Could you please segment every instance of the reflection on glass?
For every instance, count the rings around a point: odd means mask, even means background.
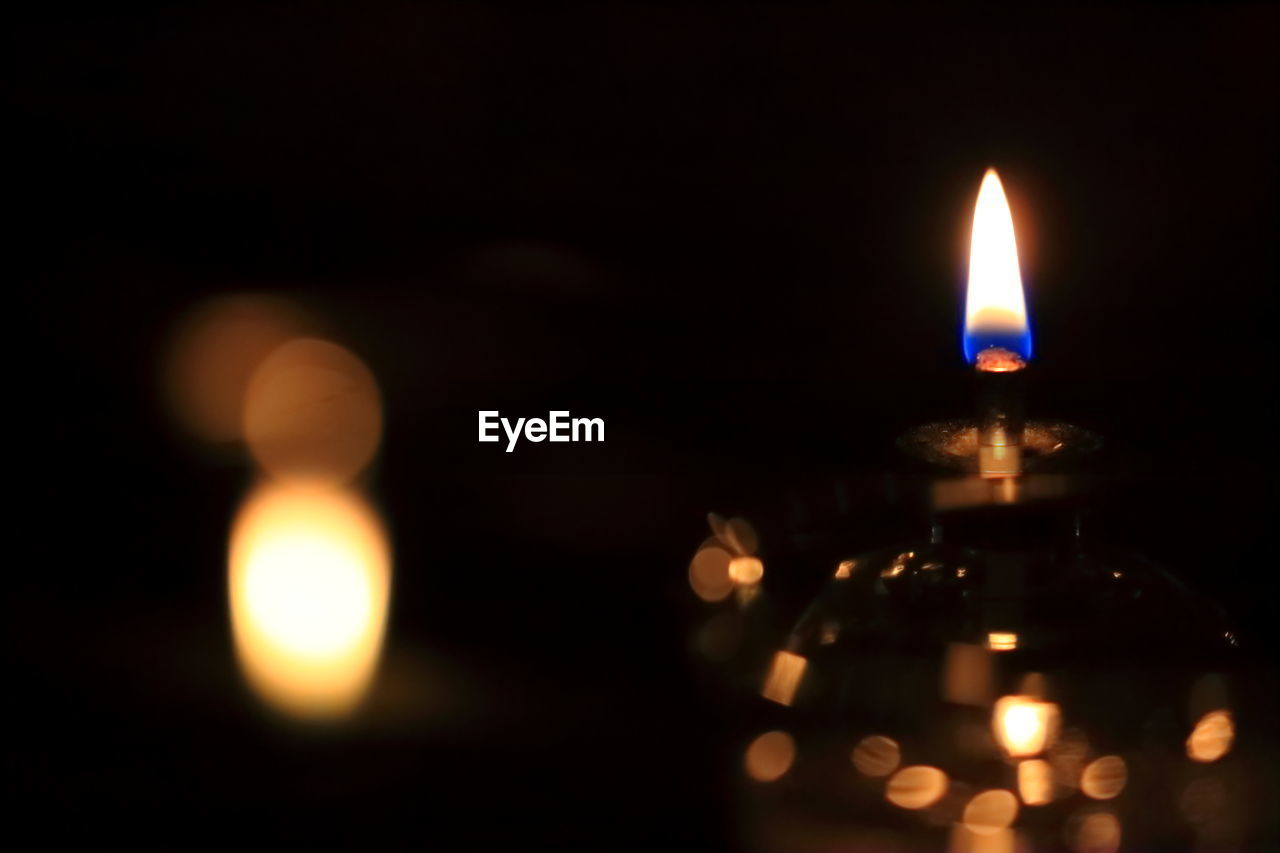
[[[384,532],[375,512],[363,501],[350,493],[315,485],[276,485],[260,487],[241,508],[230,537],[228,581],[232,628],[237,656],[250,685],[271,706],[294,717],[316,719],[341,717],[353,710],[367,689],[379,660],[387,614],[391,575],[390,555]]]
[[[755,554],[758,547],[758,536],[754,528],[745,518],[732,518],[724,523],[723,531],[720,535],[722,539],[737,555],[750,556]]]
[[[752,741],[746,751],[744,764],[747,774],[756,781],[771,782],[780,778],[790,769],[795,757],[795,745],[792,736],[783,731],[771,731],[762,734]]]
[[[1180,812],[1189,823],[1197,827],[1205,826],[1221,816],[1227,805],[1227,792],[1221,781],[1213,776],[1192,780],[1185,788],[1179,801]]]
[[[899,576],[907,569],[909,561],[915,557],[914,552],[904,552],[897,555],[887,567],[881,571],[881,577],[886,578],[890,578]]]
[[[807,665],[807,661],[804,657],[785,651],[776,652],[761,694],[766,698],[783,705],[791,705]]]

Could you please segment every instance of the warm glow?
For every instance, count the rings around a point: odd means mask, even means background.
[[[1002,349],[1023,360],[1030,359],[1031,342],[1011,214],[1000,179],[994,169],[988,169],[982,182],[975,208],[970,250],[969,276],[966,303],[966,319],[963,339],[965,356],[970,363],[976,363],[981,352],[992,347]]]
[[[1068,729],[1059,736],[1049,748],[1047,758],[1052,768],[1055,785],[1064,788],[1073,789],[1078,787],[1090,748],[1087,738],[1079,729]]]
[[[993,667],[991,655],[987,649],[977,644],[951,643],[948,647],[944,663],[941,690],[943,698],[947,701],[965,705],[982,706],[988,705],[993,697]]]
[[[1103,800],[1116,797],[1123,789],[1127,781],[1127,768],[1123,759],[1117,756],[1102,756],[1085,767],[1080,780],[1080,790],[1091,798]]]
[[[1008,755],[1016,757],[1031,757],[1040,753],[1051,743],[1056,732],[1058,717],[1057,707],[1054,703],[1039,701],[1029,696],[1018,695],[1002,697],[996,704],[993,715],[993,727],[997,740]]]
[[[376,669],[385,627],[390,585],[390,556],[384,531],[372,508],[348,492],[314,485],[267,485],[253,494],[241,509],[232,532],[229,553],[229,592],[233,634],[239,662],[251,685],[269,704],[290,715],[307,718],[335,718],[350,712],[363,695]]]
[[[1179,809],[1185,819],[1194,826],[1203,826],[1221,817],[1228,806],[1228,793],[1221,781],[1215,777],[1205,777],[1192,780],[1184,790],[1179,800]]]
[[[1019,794],[1026,805],[1032,806],[1043,805],[1051,802],[1053,789],[1053,774],[1051,765],[1046,761],[1038,759],[1022,760],[1018,765],[1017,777]]]
[[[795,759],[795,746],[793,738],[787,733],[782,731],[771,731],[758,736],[748,747],[745,756],[745,768],[748,775],[756,781],[769,782],[775,781],[788,771]]]
[[[861,740],[851,754],[851,761],[860,773],[869,777],[885,777],[896,770],[900,762],[901,754],[899,745],[892,739],[878,735],[872,735]]]
[[[757,583],[762,579],[764,572],[763,562],[758,558],[751,556],[740,556],[732,559],[729,565],[729,573],[734,582],[743,585],[749,585]]]
[[[762,695],[766,698],[783,705],[791,705],[807,666],[807,658],[785,651],[779,651],[775,655],[762,690]]]
[[[1017,649],[1018,639],[1018,634],[1010,632],[989,632],[987,639],[987,648],[994,651],[1005,651]]]
[[[717,534],[731,549],[735,553],[742,556],[750,556],[755,554],[759,543],[758,535],[753,526],[744,518],[732,518],[724,523],[723,530]]]
[[[713,540],[703,544],[692,559],[688,574],[690,586],[698,597],[707,602],[716,602],[728,597],[734,588],[734,581],[730,572],[731,554]]]
[[[1024,853],[1028,848],[1022,844],[1013,830],[1007,828],[988,833],[978,833],[971,831],[962,823],[955,823],[952,827],[947,853]]]
[[[714,612],[697,634],[695,640],[698,649],[707,660],[718,663],[731,659],[738,649],[742,639],[742,616],[735,610]]]
[[[175,416],[197,437],[216,442],[232,441],[242,437],[242,409],[246,388],[255,369],[274,350],[286,342],[307,332],[315,324],[299,307],[286,300],[262,295],[233,295],[212,300],[196,308],[180,323],[173,337],[165,363],[165,385]]]
[[[1075,830],[1072,847],[1079,853],[1112,853],[1119,850],[1121,838],[1121,825],[1116,816],[1108,812],[1091,812],[1078,817],[1073,821]]]
[[[1225,710],[1215,710],[1204,715],[1198,722],[1185,743],[1188,756],[1198,762],[1211,762],[1220,758],[1230,750],[1234,737],[1234,726],[1231,713]]]
[[[314,338],[297,338],[275,349],[255,370],[245,393],[243,412],[245,438],[255,459],[266,471],[278,478],[322,479],[337,483],[353,479],[368,463],[376,451],[382,432],[382,410],[378,389],[372,373],[357,356],[337,344]]]
[[[890,803],[902,808],[915,810],[926,808],[941,799],[948,789],[949,780],[946,774],[938,768],[918,765],[904,768],[892,776],[886,788],[886,797]]]
[[[1016,818],[1018,811],[1018,800],[1012,793],[1006,790],[988,790],[974,796],[965,807],[963,814],[963,825],[971,832],[982,835],[994,834],[1010,826]]]

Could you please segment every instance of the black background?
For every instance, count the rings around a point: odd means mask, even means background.
[[[184,7],[109,5],[88,13],[49,10],[14,21],[7,79],[11,286],[17,297],[11,453],[29,481],[17,489],[8,635],[20,727],[8,738],[13,794],[46,833],[118,834],[144,846],[269,832],[294,841],[613,848],[687,841],[733,847],[734,731],[697,687],[685,646],[696,608],[684,572],[709,510],[752,515],[766,538],[781,526],[781,496],[830,475],[871,476],[893,464],[892,438],[906,425],[965,412],[959,329],[969,217],[982,170],[997,165],[1011,199],[1036,341],[1034,411],[1096,428],[1138,460],[1148,488],[1126,518],[1125,537],[1228,607],[1260,657],[1275,649],[1271,561],[1275,246],[1276,6],[865,11],[852,5],[558,6],[215,3]],[[241,290],[285,294],[317,312],[373,367],[386,400],[387,430],[372,485],[394,531],[397,559],[389,660],[421,694],[405,719],[352,734],[301,735],[261,717],[237,680],[224,619],[223,552],[227,526],[249,477],[236,456],[191,445],[168,421],[156,380],[173,324],[204,297]],[[604,445],[478,445],[475,410],[528,417],[560,408],[607,419]],[[770,566],[783,624],[819,582]]]

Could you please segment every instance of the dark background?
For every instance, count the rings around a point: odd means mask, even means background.
[[[23,814],[51,834],[120,835],[144,846],[244,836],[260,824],[291,841],[617,848],[679,842],[733,846],[734,725],[705,697],[689,665],[687,634],[698,611],[684,577],[708,510],[751,515],[760,528],[782,625],[819,583],[769,563],[788,497],[832,476],[872,477],[894,464],[892,437],[909,424],[966,412],[959,332],[971,204],[984,168],[997,165],[1011,198],[1036,341],[1034,411],[1102,431],[1145,472],[1143,499],[1131,504],[1124,536],[1227,607],[1260,659],[1276,648],[1271,560],[1275,247],[1277,20],[1275,5],[871,12],[848,5],[565,6],[216,4],[47,10],[13,22],[4,94],[9,130],[10,287],[17,297],[12,453],[25,482],[18,490],[6,625],[20,726],[7,738],[8,783]],[[410,685],[409,711],[351,734],[300,734],[261,717],[239,683],[230,653],[222,585],[225,531],[249,477],[236,456],[192,445],[170,424],[155,381],[173,324],[206,296],[241,291],[284,293],[317,312],[373,367],[386,398],[387,429],[373,486],[394,531],[397,561],[388,669]],[[607,419],[604,445],[477,445],[474,433],[477,408],[528,418],[556,408]]]

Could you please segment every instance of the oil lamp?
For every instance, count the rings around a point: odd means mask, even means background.
[[[733,574],[727,566],[746,553],[717,517],[691,568],[691,584],[723,623],[732,612],[748,634],[762,585],[784,565],[826,574],[828,581],[780,643],[744,637],[734,675],[751,695],[742,697],[742,828],[748,850],[925,850],[960,851],[1175,849],[1236,843],[1247,832],[1244,802],[1249,760],[1231,747],[1235,735],[1231,675],[1236,638],[1220,613],[1153,562],[1125,547],[1094,540],[1081,521],[1099,499],[1099,438],[1068,423],[1024,418],[1021,385],[1029,379],[1032,347],[1010,211],[997,172],[987,171],[974,210],[963,348],[978,387],[975,415],[913,429],[898,442],[914,464],[893,479],[894,491],[919,536],[872,543],[847,514],[788,532],[781,547],[766,553],[752,537],[750,553],[762,569]]]

